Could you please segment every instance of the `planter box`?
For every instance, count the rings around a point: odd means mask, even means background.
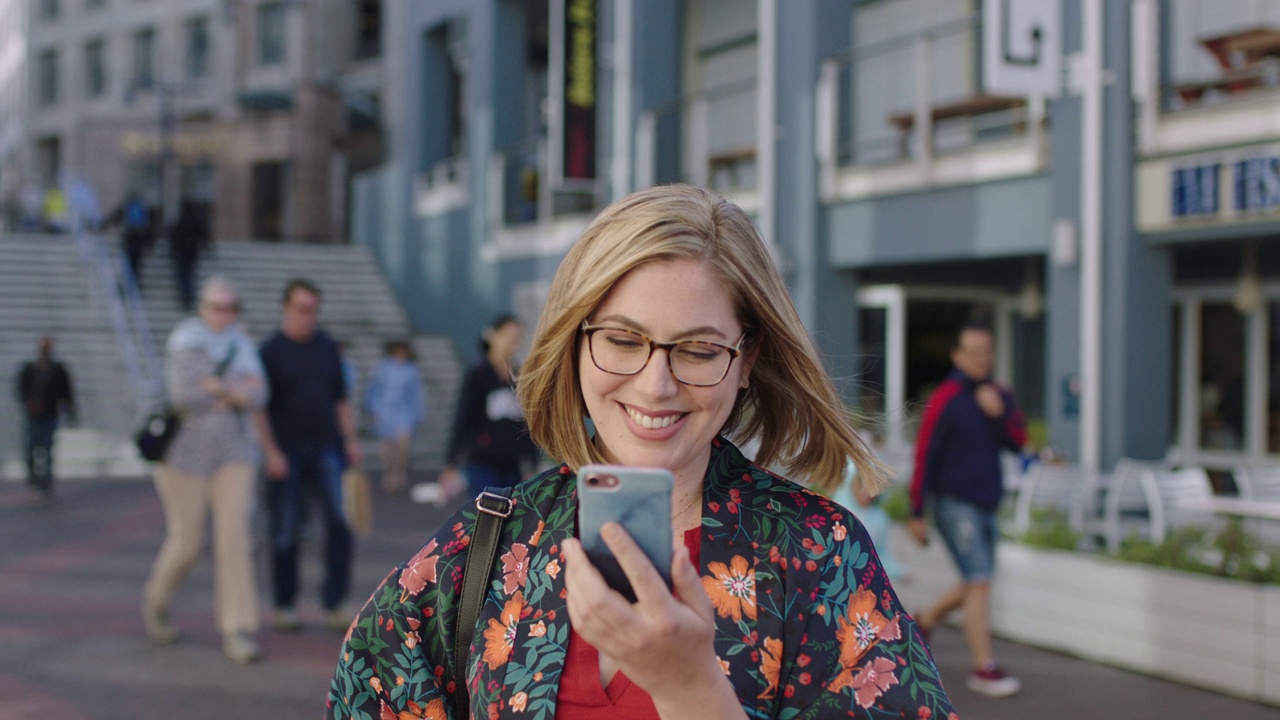
[[[999,547],[997,576],[993,592],[992,624],[994,633],[1012,640],[1280,706],[1280,587],[1249,584],[1114,560],[1083,553],[1039,548],[1006,541]],[[940,541],[918,549],[901,528],[894,528],[894,552],[910,569],[910,579],[894,586],[905,604],[911,610],[926,607],[959,578]]]

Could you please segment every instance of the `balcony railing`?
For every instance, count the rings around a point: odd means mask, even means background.
[[[855,51],[823,62],[816,94],[816,143],[825,194],[868,195],[931,184],[971,181],[1034,171],[1043,167],[1047,109],[1043,98],[998,95],[984,91],[978,78],[981,27],[974,17],[939,25],[925,32],[858,47]],[[888,167],[904,169],[890,182],[869,182],[869,174]],[[971,162],[977,153],[986,158],[1001,156],[1000,162]],[[840,178],[851,173],[858,177],[844,184]]]
[[[549,221],[559,216],[589,213],[599,207],[595,189],[570,189],[556,188],[547,183],[549,143],[547,136],[539,135],[522,141],[506,152],[494,154],[489,172],[490,217],[496,223],[507,226],[516,226]]]
[[[1225,20],[1230,26],[1223,26],[1224,19],[1195,13],[1195,3],[1184,0],[1169,4],[1164,20],[1166,26],[1168,70],[1161,84],[1161,106],[1167,112],[1257,98],[1260,94],[1280,90],[1280,23],[1268,23],[1246,17],[1232,17]],[[1269,2],[1274,13],[1280,12],[1280,2]]]
[[[727,193],[750,191],[757,187],[756,130],[757,82],[752,78],[686,97],[643,113],[638,124],[636,145],[638,186],[677,181],[708,187]]]

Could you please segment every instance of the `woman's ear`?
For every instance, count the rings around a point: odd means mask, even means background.
[[[758,346],[753,345],[741,354],[741,361],[742,373],[739,383],[741,389],[746,389],[750,387],[750,375],[755,363],[758,358]]]

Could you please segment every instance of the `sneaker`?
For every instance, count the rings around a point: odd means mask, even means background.
[[[274,612],[273,624],[276,630],[284,632],[296,632],[301,630],[302,626],[301,622],[296,612],[293,608],[276,608]]]
[[[236,664],[248,664],[260,659],[261,653],[258,644],[249,634],[241,632],[227,634],[224,639],[223,650],[226,657]]]
[[[178,635],[176,630],[171,623],[166,610],[144,605],[142,613],[146,635],[153,644],[160,645],[168,645],[177,641]]]
[[[969,689],[977,693],[993,697],[1007,697],[1019,692],[1021,685],[1018,679],[1008,675],[999,666],[993,665],[986,668],[974,670],[967,678],[966,684]]]
[[[324,623],[327,628],[336,632],[346,632],[350,626],[353,618],[352,614],[347,612],[342,606],[334,609],[326,611]]]

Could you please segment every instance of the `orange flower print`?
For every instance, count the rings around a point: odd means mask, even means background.
[[[404,645],[407,649],[411,650],[417,647],[421,640],[417,632],[410,632],[405,635]]]
[[[855,698],[857,703],[865,708],[870,708],[877,698],[891,686],[897,684],[898,680],[893,672],[896,668],[896,664],[890,659],[878,656],[866,664],[852,680],[852,686],[855,690]]]
[[[404,572],[402,572],[398,581],[399,585],[411,596],[419,594],[425,587],[427,583],[435,583],[437,579],[437,563],[440,556],[431,554],[437,548],[437,542],[432,540],[410,560]]]
[[[542,536],[545,526],[545,521],[539,520],[535,530],[529,541],[529,545],[534,546],[538,545]]]
[[[875,594],[865,589],[860,589],[851,599],[848,607],[847,618],[838,618],[837,640],[841,643],[840,664],[847,669],[854,668],[863,655],[874,645],[882,639],[892,640],[901,638],[896,618],[892,623],[879,611]]]
[[[717,659],[720,665],[722,670],[726,675],[730,675],[730,663],[722,659],[721,660],[717,655]]]
[[[740,622],[744,614],[753,621],[757,617],[755,575],[754,570],[750,570],[746,558],[734,555],[728,568],[722,562],[710,562],[707,566],[712,575],[702,577],[704,588],[710,597],[720,617],[731,617],[736,621]]]
[[[511,699],[511,707],[514,712],[523,712],[526,708],[528,700],[528,694],[522,691],[515,694]]]
[[[370,685],[376,693],[382,693],[383,689],[381,681],[378,677],[372,677],[369,681]]]
[[[838,521],[833,524],[833,539],[837,542],[842,542],[847,536],[847,528]]]
[[[762,645],[762,657],[761,670],[768,684],[765,690],[759,695],[759,699],[773,699],[776,695],[780,680],[781,656],[783,647],[781,639],[771,638],[765,638]],[[721,661],[727,675],[728,673],[728,664]]]
[[[520,543],[515,543],[510,551],[502,555],[504,582],[504,593],[509,595],[513,592],[525,586],[528,572],[528,546]]]
[[[558,560],[552,559],[545,567],[545,572],[553,579],[557,578],[561,570],[561,567]]]
[[[544,637],[547,632],[546,624],[540,620],[532,627],[529,634],[533,637]]]
[[[408,701],[408,708],[396,715],[384,702],[381,707],[380,720],[448,720],[443,700],[438,698],[432,700],[424,707],[412,701]]]
[[[516,628],[525,603],[521,591],[517,593],[506,603],[501,614],[501,622],[496,619],[489,619],[487,628],[484,633],[485,647],[483,658],[491,670],[497,669],[508,661],[513,651]]]

